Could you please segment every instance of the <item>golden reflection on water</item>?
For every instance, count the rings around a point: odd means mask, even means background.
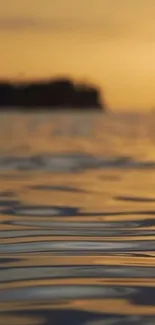
[[[83,312],[96,313],[94,317],[102,316],[102,323],[107,325],[105,316],[113,317],[113,324],[119,324],[117,316],[127,316],[131,324],[148,324],[144,318],[131,320],[132,315],[153,317],[155,323],[155,278],[153,274],[155,263],[155,180],[154,131],[149,129],[149,117],[141,116],[137,117],[124,115],[103,116],[97,115],[88,116],[67,115],[63,118],[59,115],[22,115],[18,114],[8,116],[4,114],[1,118],[1,134],[0,151],[1,157],[8,157],[9,162],[3,163],[0,159],[0,269],[1,275],[0,298],[0,320],[2,324],[42,324],[49,325],[53,319],[53,324],[57,324],[58,316],[55,312],[63,313],[65,309],[68,314],[77,310],[79,314]],[[77,324],[95,324],[95,320],[90,321],[87,313]],[[40,157],[33,161],[23,160],[31,157]],[[67,316],[63,316],[58,325],[62,325]],[[74,292],[70,291],[73,286],[77,286]],[[46,167],[43,162],[42,158],[46,159]],[[125,157],[130,157],[129,164]],[[105,159],[110,162],[105,166]],[[38,291],[38,301],[35,300]],[[44,310],[39,315],[39,309]],[[127,290],[122,294],[121,289]],[[90,297],[88,291],[92,289]],[[63,271],[63,267],[69,268]],[[52,158],[56,159],[54,164]]]

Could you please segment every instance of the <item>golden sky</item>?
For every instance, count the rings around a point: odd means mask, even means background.
[[[3,78],[29,78],[48,77],[58,75],[69,75],[79,80],[87,80],[97,83],[103,90],[105,94],[106,100],[111,108],[135,109],[150,108],[155,105],[155,21],[154,17],[155,9],[155,0],[5,0],[0,2],[0,77]]]

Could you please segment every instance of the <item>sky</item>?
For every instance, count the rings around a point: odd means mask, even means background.
[[[58,76],[68,76],[76,80],[81,81],[91,82],[99,85],[106,102],[110,108],[127,110],[148,109],[155,107],[155,21],[154,17],[155,9],[155,0],[4,0],[0,0],[0,79],[6,78],[11,80],[26,79],[46,78]]]

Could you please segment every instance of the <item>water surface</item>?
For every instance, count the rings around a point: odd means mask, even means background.
[[[43,325],[61,325],[65,324],[82,325],[144,325],[155,324],[155,153],[154,149],[155,135],[154,126],[155,118],[153,113],[139,114],[118,113],[100,114],[73,114],[69,113],[49,114],[13,114],[1,113],[0,118],[0,324]]]

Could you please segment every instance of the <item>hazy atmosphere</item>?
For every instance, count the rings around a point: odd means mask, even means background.
[[[110,107],[116,110],[119,109],[151,109],[155,104],[154,88],[155,80],[155,22],[154,18],[155,6],[155,0],[76,0],[21,0],[5,0],[5,2],[1,1],[0,20],[1,57],[0,64],[0,78],[3,79],[7,78],[12,80],[36,78],[42,78],[67,75],[78,80],[89,81],[93,82],[100,86]]]
[[[0,239],[0,325],[27,325],[155,325],[155,319],[155,70],[155,0],[4,0],[0,0],[0,58]]]

